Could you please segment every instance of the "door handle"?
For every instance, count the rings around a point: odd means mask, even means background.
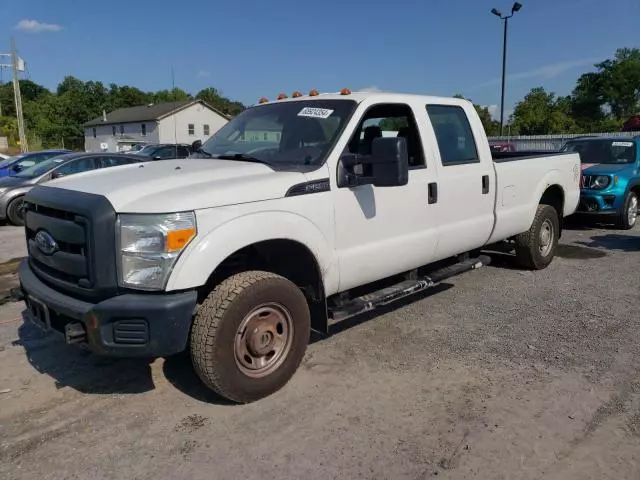
[[[487,194],[489,191],[489,177],[488,175],[484,175],[482,178],[482,194]]]
[[[428,184],[428,204],[433,204],[437,202],[438,194],[438,189],[436,181]]]

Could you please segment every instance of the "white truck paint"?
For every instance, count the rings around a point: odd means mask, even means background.
[[[551,261],[564,217],[573,214],[579,201],[580,160],[577,154],[493,159],[482,124],[471,102],[459,99],[384,93],[352,93],[287,99],[255,106],[235,118],[202,146],[201,158],[145,163],[80,174],[50,182],[47,191],[26,200],[36,204],[74,192],[106,198],[121,222],[128,222],[126,214],[141,214],[150,219],[168,212],[193,212],[197,231],[177,253],[161,289],[127,284],[122,293],[158,289],[157,302],[196,291],[198,305],[193,326],[191,316],[172,321],[186,322],[191,336],[176,342],[183,350],[189,341],[196,369],[205,383],[223,396],[239,402],[253,401],[279,389],[291,378],[304,353],[309,327],[326,332],[329,321],[357,313],[437,283],[435,279],[483,265],[484,259],[448,265],[443,272],[425,276],[420,268],[505,240],[515,239],[517,258],[531,269],[545,268]],[[248,144],[239,140],[255,119],[282,127],[281,142],[246,150]],[[30,250],[35,259],[24,267],[23,291],[43,303],[42,297],[52,296],[49,308],[55,311],[54,293],[38,286],[37,263],[45,257]],[[405,134],[386,135],[377,128],[380,115],[408,122]],[[121,355],[139,354],[102,341],[94,350]],[[175,352],[156,348],[145,343],[138,351],[161,355]],[[123,282],[124,254],[116,251],[121,289]],[[158,328],[150,317],[148,324],[151,345]],[[392,286],[378,283],[400,274],[406,275]],[[158,228],[166,246],[171,225]],[[120,243],[103,243],[117,250],[125,241],[120,233]],[[74,331],[91,328],[76,321]],[[82,307],[92,312],[104,303]],[[367,145],[367,133],[377,138]],[[370,292],[352,294],[354,288]],[[292,149],[300,154],[287,158]]]

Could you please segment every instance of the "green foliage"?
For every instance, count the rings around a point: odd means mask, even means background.
[[[45,148],[54,147],[62,147],[80,149],[84,149],[84,133],[82,125],[86,122],[101,115],[103,111],[109,112],[118,109],[154,103],[189,100],[195,97],[179,88],[154,92],[145,92],[133,86],[110,84],[107,88],[103,83],[94,81],[83,81],[72,76],[66,76],[58,86],[54,93],[29,80],[21,80],[20,84],[26,130],[30,147],[35,148],[40,145]],[[10,145],[15,145],[18,139],[13,87],[11,83],[0,84],[0,105],[4,116],[0,116],[0,135],[8,137]],[[222,95],[213,87],[200,91],[195,98],[202,99],[215,109],[230,115],[236,115],[246,108],[241,103],[230,100]]]

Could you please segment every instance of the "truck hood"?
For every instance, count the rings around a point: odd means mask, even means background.
[[[618,164],[606,163],[598,164],[587,164],[583,163],[581,166],[583,174],[590,175],[596,175],[617,174],[629,169],[630,171],[634,170],[635,164]]]
[[[263,164],[227,160],[207,159],[179,159],[139,163],[83,173],[47,182],[47,186],[101,195],[107,198],[118,213],[161,213],[193,210],[281,198],[291,186],[305,181],[304,174],[297,172],[279,172]]]

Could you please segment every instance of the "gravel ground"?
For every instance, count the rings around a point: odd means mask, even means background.
[[[556,260],[546,271],[532,273],[511,268],[508,259],[497,257],[493,266],[457,277],[435,292],[341,326],[332,337],[312,344],[296,377],[278,394],[248,406],[230,406],[209,394],[198,381],[187,360],[179,357],[151,362],[103,359],[66,346],[20,321],[21,304],[7,303],[0,310],[0,477],[13,479],[232,478],[352,479],[359,478],[419,479],[433,477],[457,479],[640,479],[640,297],[640,230],[630,232],[575,227],[566,231]],[[3,242],[8,234],[3,226],[0,237]]]

